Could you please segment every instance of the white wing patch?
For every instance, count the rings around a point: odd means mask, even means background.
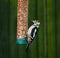
[[[34,38],[37,31],[36,28],[33,35],[33,39]]]

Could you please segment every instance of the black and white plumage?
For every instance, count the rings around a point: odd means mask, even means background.
[[[31,44],[35,37],[39,27],[40,23],[39,21],[35,20],[34,19],[33,23],[32,27],[31,25],[27,32],[28,39],[28,43],[26,48],[28,48],[30,44]]]

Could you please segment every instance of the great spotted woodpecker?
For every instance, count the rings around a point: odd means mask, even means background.
[[[35,37],[39,27],[40,23],[38,20],[34,20],[33,22],[32,20],[33,24],[32,27],[31,25],[27,32],[28,41],[27,39],[28,43],[26,47],[27,48],[28,48],[30,44],[31,44]]]

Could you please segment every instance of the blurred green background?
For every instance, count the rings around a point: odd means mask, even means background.
[[[31,21],[35,19],[38,19],[41,23],[40,27],[38,31],[38,33],[36,37],[37,39],[33,41],[33,42],[28,51],[27,52],[25,51],[26,45],[16,45],[16,28],[17,24],[16,26],[17,20],[17,0],[0,0],[0,58],[60,58],[60,0],[29,0],[29,10],[28,19],[29,27],[32,23]]]

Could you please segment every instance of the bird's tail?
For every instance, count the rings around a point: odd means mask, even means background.
[[[27,44],[26,49],[27,52],[29,48],[29,44]]]
[[[30,48],[29,47],[29,44],[27,44],[26,49]]]

